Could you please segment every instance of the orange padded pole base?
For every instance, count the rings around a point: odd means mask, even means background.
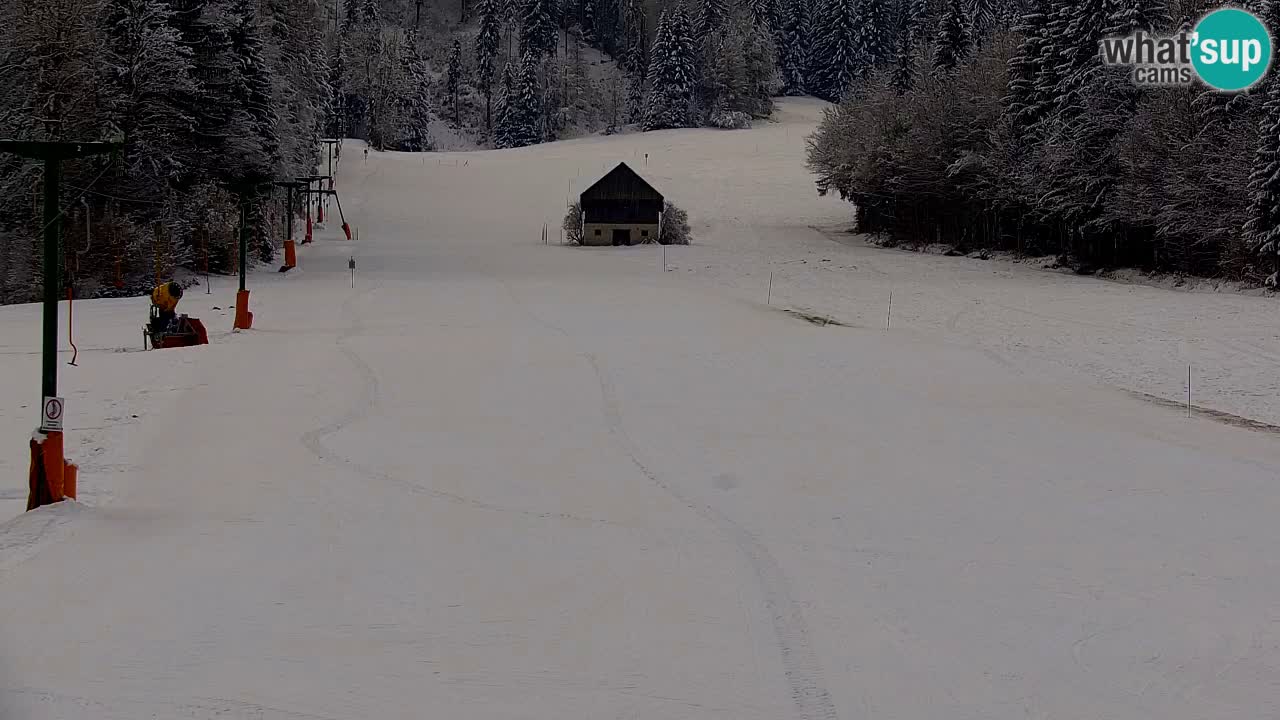
[[[58,431],[36,433],[30,441],[31,456],[31,466],[29,475],[30,491],[27,508],[28,511],[47,505],[62,501],[64,497],[64,476],[67,465],[63,456],[63,433]]]
[[[64,473],[63,480],[64,494],[66,498],[77,499],[78,465],[69,462],[64,464]]]
[[[291,239],[284,242],[285,261],[284,266],[287,268],[296,268],[296,253],[295,242]]]
[[[253,313],[249,311],[249,290],[237,291],[236,302],[236,310],[234,324],[234,329],[246,330],[251,329],[253,321]]]

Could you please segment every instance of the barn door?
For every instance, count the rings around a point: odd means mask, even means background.
[[[614,229],[613,231],[612,244],[616,246],[623,245],[631,245],[631,233],[629,229]]]

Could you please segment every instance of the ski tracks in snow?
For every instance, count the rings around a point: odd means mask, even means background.
[[[718,509],[690,498],[650,469],[624,427],[615,387],[596,356],[582,352],[597,377],[608,432],[628,459],[647,480],[712,525],[738,549],[754,573],[771,620],[788,686],[798,720],[839,720],[835,705],[825,683],[822,668],[811,642],[809,630],[799,606],[791,594],[790,585],[779,563],[757,538]],[[600,525],[617,524],[610,521],[552,512],[540,512],[506,507],[429,488],[393,476],[338,453],[325,445],[325,439],[371,416],[378,403],[379,383],[376,372],[348,343],[365,330],[354,303],[376,290],[376,286],[351,297],[342,306],[351,321],[334,342],[339,350],[356,369],[361,379],[360,398],[345,412],[327,424],[304,433],[299,440],[311,453],[329,464],[350,470],[371,480],[397,485],[409,491],[482,510],[512,513],[540,519],[564,519]],[[573,340],[567,331],[540,318],[518,299],[509,285],[500,281],[517,305],[536,322]]]
[[[580,350],[578,354],[590,364],[598,382],[607,430],[625,456],[648,481],[710,524],[736,547],[753,571],[772,624],[792,702],[796,710],[798,720],[839,720],[833,697],[826,687],[822,666],[812,646],[809,629],[798,604],[792,596],[788,579],[777,561],[764,545],[748,530],[711,505],[692,498],[665,480],[645,463],[639,450],[625,428],[614,384],[596,356]],[[519,299],[511,287],[504,282],[504,286],[517,306],[534,321],[573,342],[573,337],[565,329],[545,320]]]
[[[328,715],[319,715],[239,700],[216,698],[195,698],[184,700],[91,697],[83,695],[32,688],[15,688],[2,691],[15,706],[22,708],[47,708],[64,720],[121,720],[148,717],[166,717],[216,720],[338,720]]]
[[[351,296],[343,305],[343,312],[350,317],[350,323],[335,340],[336,347],[358,371],[361,382],[360,397],[349,409],[333,421],[303,434],[300,438],[301,443],[315,456],[334,466],[348,469],[368,479],[398,486],[410,492],[481,510],[516,514],[542,520],[564,520],[596,525],[617,525],[611,521],[557,512],[544,512],[508,507],[434,489],[396,477],[336,452],[324,444],[327,438],[371,416],[378,403],[380,384],[376,373],[368,363],[349,346],[349,341],[363,333],[365,326],[354,306],[357,301],[378,289],[373,287]]]
[[[739,549],[756,575],[766,607],[770,614],[792,700],[800,720],[837,720],[838,716],[832,697],[826,688],[821,666],[812,647],[809,631],[798,604],[791,595],[789,582],[775,558],[755,536],[713,506],[695,501],[662,479],[641,460],[638,450],[624,428],[614,386],[594,355],[586,354],[599,382],[608,430],[630,461],[648,480],[714,526]]]

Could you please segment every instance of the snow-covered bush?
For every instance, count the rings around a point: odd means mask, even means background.
[[[752,119],[747,113],[739,111],[717,111],[710,114],[709,123],[712,127],[723,129],[747,129],[751,127]]]
[[[691,230],[686,212],[667,200],[664,209],[659,237],[659,243],[666,245],[690,245],[690,236]]]
[[[562,226],[564,230],[565,243],[571,245],[581,245],[583,224],[582,209],[579,202],[574,202],[570,207],[564,219]]]

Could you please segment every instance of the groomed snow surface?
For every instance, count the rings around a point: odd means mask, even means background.
[[[343,242],[332,225],[300,253],[300,271],[251,277],[254,330],[231,335],[232,280],[189,292],[180,309],[209,322],[210,347],[139,353],[145,298],[77,304],[78,368],[61,364],[70,457],[81,464],[82,500],[24,515],[27,439],[38,417],[38,307],[0,308],[0,496],[11,519],[0,526],[0,716],[6,720],[476,718],[480,719],[1039,720],[1256,720],[1280,714],[1280,436],[1135,395],[1185,402],[1186,365],[1192,364],[1195,405],[1279,425],[1275,299],[1176,292],[1067,276],[1005,264],[872,249],[843,233],[850,207],[815,195],[802,153],[821,108],[814,101],[784,101],[776,122],[744,132],[697,130],[585,139],[513,151],[421,156],[369,153],[347,143],[338,183],[360,243]],[[691,214],[699,244],[662,249],[556,247],[565,199],[623,159]],[[889,291],[894,292],[893,329],[884,329]],[[346,266],[353,252],[358,264],[354,290]]]

